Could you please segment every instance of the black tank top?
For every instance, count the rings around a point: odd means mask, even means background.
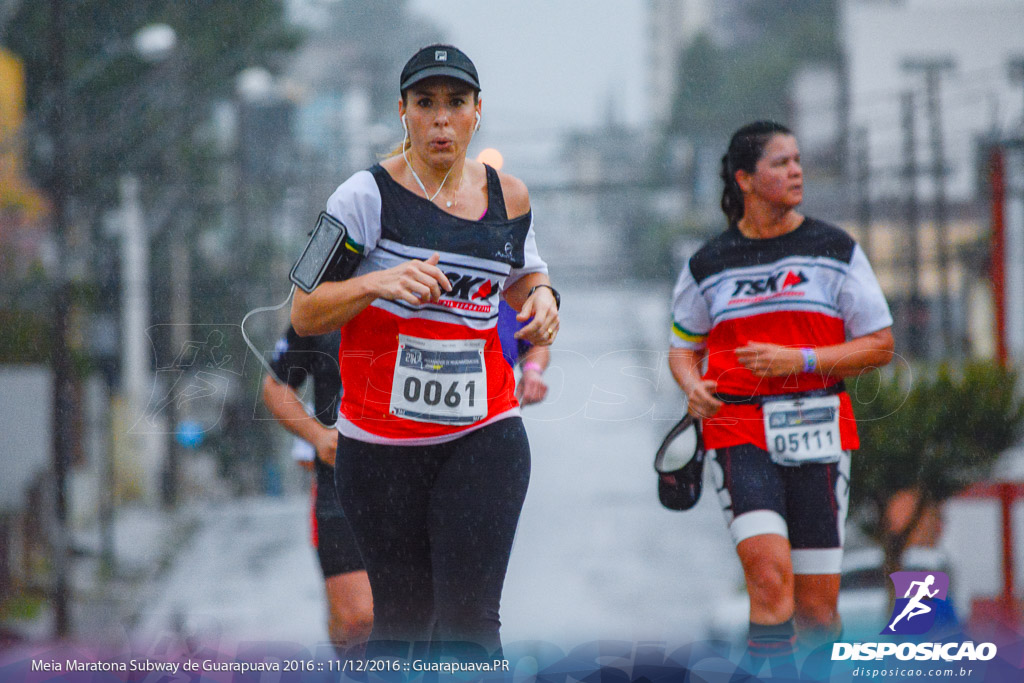
[[[532,221],[531,211],[510,221],[507,211],[497,171],[487,166],[488,208],[483,217],[477,220],[463,218],[446,212],[419,194],[408,189],[393,178],[379,163],[369,169],[376,181],[381,197],[381,237],[403,245],[440,250],[478,258],[494,260],[521,269],[525,264],[525,243]]]
[[[508,216],[497,170],[484,163],[486,173],[488,197],[488,206],[481,219],[500,220],[507,220]]]

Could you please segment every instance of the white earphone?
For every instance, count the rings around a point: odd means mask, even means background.
[[[403,114],[401,117],[403,128],[406,137],[408,138],[409,135],[407,125],[406,119],[406,115]]]
[[[474,132],[479,130],[480,126],[481,116],[480,112],[476,112],[475,114],[476,118],[476,124],[474,130]]]

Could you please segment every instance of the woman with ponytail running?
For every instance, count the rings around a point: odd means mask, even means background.
[[[888,363],[893,355],[892,316],[865,254],[852,238],[837,227],[797,212],[803,196],[803,177],[796,137],[781,124],[762,121],[743,126],[732,137],[720,171],[725,185],[721,203],[728,224],[725,231],[705,244],[683,268],[674,290],[670,367],[677,382],[687,396],[689,413],[701,419],[705,447],[716,451],[710,467],[742,567],[750,600],[749,653],[756,661],[772,657],[776,667],[791,659],[796,634],[808,642],[838,636],[841,626],[836,609],[848,494],[850,452],[859,446],[853,412],[842,379]]]
[[[559,330],[558,298],[537,249],[528,192],[522,181],[467,158],[467,147],[481,120],[480,82],[475,66],[463,52],[450,45],[432,45],[417,51],[400,74],[398,112],[406,137],[395,155],[347,179],[327,201],[327,212],[347,227],[348,239],[327,279],[309,294],[297,291],[291,319],[299,335],[320,334],[341,328],[340,369],[344,390],[337,425],[340,433],[335,470],[339,497],[360,548],[372,590],[375,617],[370,645],[384,641],[458,641],[472,644],[483,657],[500,650],[498,610],[506,568],[530,473],[530,451],[516,399],[514,372],[503,358],[496,327],[499,297],[509,303],[527,325],[515,335],[536,345],[551,345]]]

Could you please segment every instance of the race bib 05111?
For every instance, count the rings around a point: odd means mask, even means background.
[[[839,426],[839,396],[829,396],[775,401],[765,400],[762,405],[767,446],[773,461],[780,465],[795,466],[807,463],[830,463],[838,461],[842,453]]]

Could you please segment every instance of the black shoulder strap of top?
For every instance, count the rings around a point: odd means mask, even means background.
[[[494,168],[484,163],[487,177],[488,201],[487,218],[491,220],[507,220],[508,216],[498,173]]]
[[[386,170],[379,163],[375,163],[368,169],[375,178],[379,181],[384,178],[390,178],[390,176]]]

